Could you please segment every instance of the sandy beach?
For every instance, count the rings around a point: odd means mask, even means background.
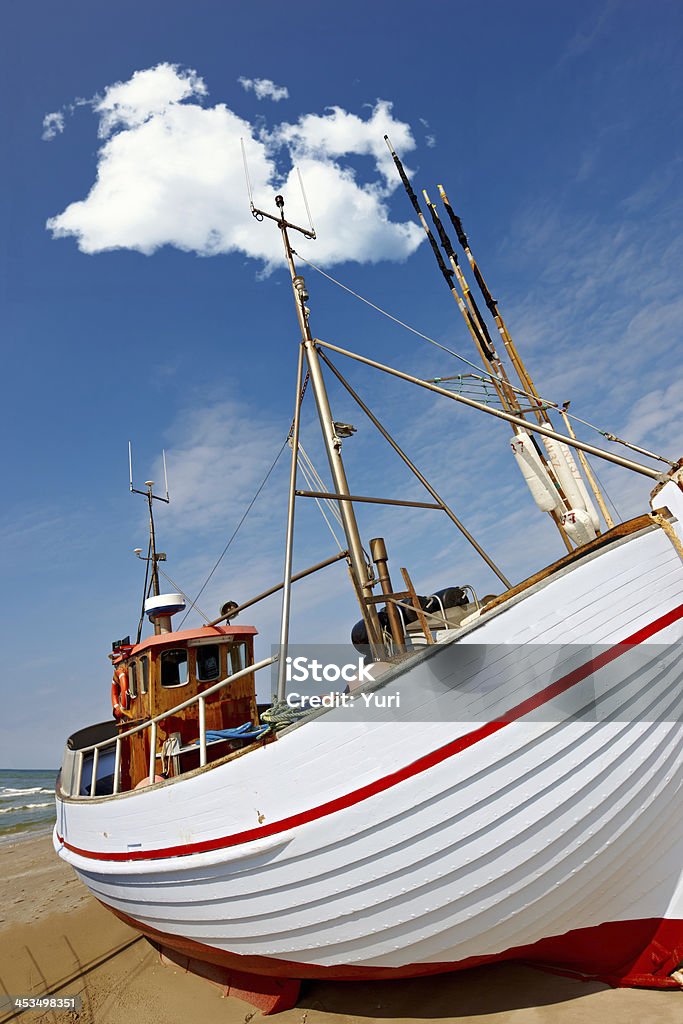
[[[200,1018],[204,1024],[240,1024],[260,1015],[245,1003],[222,995],[218,987],[160,963],[158,951],[102,908],[83,888],[70,869],[55,856],[49,834],[0,844],[0,994],[5,995],[31,995],[82,996],[81,1011],[25,1011],[24,1019],[39,1021],[76,1021],[80,1024],[157,1024],[181,1024]],[[387,983],[310,983],[303,986],[298,1006],[275,1017],[282,1024],[346,1024],[357,1021],[457,1021],[466,1024],[551,1024],[586,1024],[599,1020],[604,1024],[677,1024],[683,1017],[683,991],[613,990],[599,984],[579,982],[516,965],[501,965],[438,977]],[[20,1017],[15,1009],[0,1013],[0,1024]]]

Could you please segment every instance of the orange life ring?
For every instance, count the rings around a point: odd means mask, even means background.
[[[126,668],[122,665],[115,668],[112,684],[112,693],[111,697],[114,716],[117,718],[123,717],[123,713],[129,710],[130,704],[130,697],[128,687],[128,673]]]

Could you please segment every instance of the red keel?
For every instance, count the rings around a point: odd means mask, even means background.
[[[159,950],[161,962],[201,977],[220,988],[223,995],[237,998],[258,1008],[263,1015],[269,1015],[293,1008],[298,1000],[300,988],[300,981],[292,978],[283,978],[247,973],[192,958],[166,947],[153,943]]]

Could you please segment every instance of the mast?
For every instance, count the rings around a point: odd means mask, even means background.
[[[156,549],[156,543],[155,528],[153,510],[153,481],[145,481],[149,511],[150,545],[151,571],[151,588],[154,596],[159,596],[160,592],[158,561],[159,560]]]
[[[142,609],[137,634],[137,643],[140,639],[144,614],[145,601],[152,593],[154,597],[160,595],[160,588],[158,562],[166,560],[166,553],[156,551],[156,539],[153,506],[155,500],[168,504],[170,500],[165,450],[161,452],[164,474],[165,496],[154,494],[154,481],[148,480],[144,482],[145,491],[134,487],[133,478],[132,444],[129,440],[129,492],[142,495],[147,500],[149,512],[149,539],[148,554],[146,559],[142,558],[140,549],[135,549],[135,553],[147,564],[142,602]],[[151,578],[148,585],[148,576],[151,568]],[[155,633],[158,627],[155,623]]]
[[[276,221],[281,232],[286,260],[290,275],[296,312],[305,356],[335,491],[339,495],[346,499],[338,502],[342,524],[347,544],[350,571],[373,654],[378,657],[382,652],[381,631],[375,607],[371,600],[374,580],[364,552],[352,502],[341,451],[342,441],[336,430],[318,353],[309,324],[310,312],[306,305],[309,298],[304,279],[297,271],[289,236],[289,230],[299,231],[307,238],[315,238],[315,232],[303,229],[287,221],[284,214],[284,198],[279,194],[274,200],[279,211],[278,218],[252,206],[252,213],[259,219],[263,217]]]

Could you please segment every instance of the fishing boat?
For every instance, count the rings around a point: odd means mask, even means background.
[[[56,789],[55,849],[103,906],[143,934],[172,962],[218,981],[270,1013],[294,1004],[303,979],[392,979],[441,973],[510,959],[613,985],[675,988],[683,985],[683,670],[678,652],[683,630],[683,468],[670,459],[657,469],[577,439],[568,410],[539,397],[444,190],[440,196],[502,341],[500,357],[435,206],[424,194],[437,234],[432,233],[398,156],[391,150],[400,176],[483,363],[479,371],[497,401],[485,403],[444,381],[427,381],[313,336],[306,283],[298,268],[290,234],[315,235],[287,220],[281,195],[274,211],[251,210],[280,229],[301,336],[296,367],[283,581],[281,627],[276,655],[255,661],[255,628],[238,621],[255,601],[224,606],[218,619],[184,630],[172,620],[187,605],[183,593],[161,593],[153,511],[154,482],[144,485],[151,518],[144,605],[154,632],[113,644],[112,720],[77,730],[68,740]],[[512,453],[540,513],[554,520],[564,551],[560,558],[513,585],[333,363],[339,354],[510,425]],[[436,580],[434,594],[418,595],[406,568],[399,591],[392,584],[386,543],[373,537],[367,555],[354,514],[359,501],[440,509],[499,577],[499,592],[481,597],[452,579]],[[353,630],[355,662],[337,669],[337,687],[325,683],[317,700],[292,700],[289,623],[293,581],[338,559],[346,561],[362,618]],[[429,493],[429,503],[352,493],[344,468],[343,441],[353,428],[334,419],[326,383],[332,373]],[[333,503],[347,544],[341,554],[293,576],[294,510],[307,498]],[[604,459],[651,479],[651,502],[636,518],[614,524],[587,457]],[[332,490],[301,488],[300,409],[310,381],[331,474]],[[277,673],[277,692],[266,708],[256,700],[257,673]]]

